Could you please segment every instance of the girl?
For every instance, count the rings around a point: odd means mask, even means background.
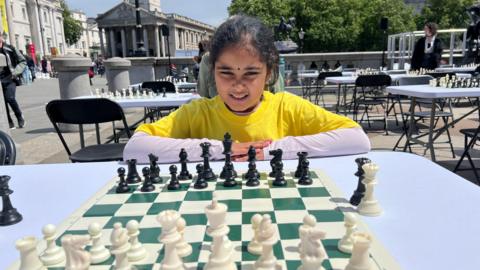
[[[298,151],[306,151],[312,157],[366,153],[370,150],[370,143],[366,135],[358,124],[348,118],[331,113],[302,98],[286,92],[272,94],[264,89],[277,80],[279,55],[274,45],[273,32],[256,18],[236,14],[218,28],[211,41],[210,59],[214,74],[218,95],[211,99],[200,99],[182,106],[176,111],[154,123],[141,125],[126,145],[124,152],[124,160],[136,158],[138,162],[148,162],[148,154],[152,153],[158,156],[160,162],[177,162],[180,149],[185,148],[191,161],[201,160],[201,152],[200,143],[206,141],[211,142],[210,152],[213,160],[223,158],[223,137],[226,132],[230,133],[234,142],[232,149],[232,158],[237,161],[247,160],[247,152],[250,145],[256,148],[258,160],[269,159],[268,152],[273,149],[282,148],[284,159],[296,159]]]

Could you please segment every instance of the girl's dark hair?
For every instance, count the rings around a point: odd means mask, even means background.
[[[425,27],[429,28],[429,29],[433,36],[437,34],[438,26],[436,23],[432,22],[427,22],[426,24],[425,22]]]
[[[244,15],[234,15],[221,24],[214,34],[210,41],[210,59],[213,68],[223,50],[231,46],[239,46],[244,47],[249,45],[253,48],[259,56],[261,61],[266,64],[268,73],[270,71],[270,79],[267,86],[272,86],[278,78],[278,69],[279,55],[274,43],[274,36],[270,28],[265,25],[257,18]]]

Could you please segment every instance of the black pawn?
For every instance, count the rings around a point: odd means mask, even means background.
[[[162,97],[166,97],[166,87],[162,87],[162,93],[163,93]]]
[[[312,180],[310,176],[309,165],[309,161],[305,158],[306,159],[302,160],[301,169],[302,174],[299,179],[298,182],[299,185],[311,185],[313,181]]]
[[[197,164],[196,168],[197,172],[197,178],[194,184],[194,188],[197,189],[203,189],[207,187],[208,187],[208,182],[204,179],[203,174],[203,165],[201,164]]]
[[[354,193],[350,199],[350,203],[355,206],[359,206],[358,205],[363,197],[365,192],[365,186],[363,183],[364,176],[364,172],[362,168],[362,166],[368,163],[371,163],[371,160],[367,158],[364,157],[360,158],[354,159],[357,164],[357,171],[354,175],[358,177],[358,181],[357,188],[354,192]]]
[[[275,150],[271,150],[270,149],[269,154],[275,156],[271,159],[270,163],[272,170],[269,174],[270,177],[275,177],[275,173],[276,169],[275,170],[276,163],[277,165],[279,161],[283,161],[282,160],[283,151],[281,149],[277,149]]]
[[[153,184],[151,177],[150,178],[151,172],[149,168],[150,167],[145,167],[142,169],[142,173],[144,177],[144,181],[142,186],[141,189],[142,192],[149,192],[155,190],[155,186]]]
[[[294,175],[296,178],[300,178],[303,174],[302,167],[302,162],[307,159],[308,153],[306,152],[299,152],[297,153],[298,159],[298,163],[297,168]]]
[[[160,169],[157,163],[158,159],[158,157],[153,154],[149,154],[148,156],[150,161],[150,174],[151,182],[156,184],[164,182],[163,181],[163,180],[160,176]]]
[[[246,175],[247,182],[246,183],[247,186],[257,186],[260,184],[259,179],[259,175],[257,170],[256,169],[256,164],[254,160],[250,160],[248,166],[249,169]]]
[[[189,172],[187,166],[188,159],[188,155],[185,149],[183,148],[182,148],[179,155],[181,167],[181,169],[180,173],[178,177],[179,180],[185,180],[192,179],[192,175]]]
[[[209,160],[210,156],[209,149],[211,145],[209,142],[204,142],[200,144],[200,145],[202,149],[202,153],[201,157],[204,159],[203,162],[203,171],[204,171],[203,175],[205,180],[208,181],[212,181],[216,180],[217,177],[213,172],[209,164]]]
[[[116,189],[116,193],[126,193],[130,191],[130,187],[129,187],[125,177],[126,170],[122,167],[121,167],[117,169],[118,176],[120,180]]]
[[[127,160],[128,167],[127,178],[126,177],[127,183],[131,184],[141,182],[141,179],[137,171],[136,166],[137,160],[135,159],[129,159],[131,160]]]
[[[277,161],[275,165],[275,180],[273,181],[273,185],[276,186],[286,186],[287,184],[287,182],[284,177],[283,168],[283,163],[280,159],[280,161]]]
[[[2,198],[2,203],[3,207],[0,213],[0,226],[6,226],[15,224],[19,222],[23,219],[22,215],[12,206],[11,201],[9,195],[13,193],[13,190],[9,189],[8,182],[10,180],[10,176],[4,175],[0,177],[0,195]]]
[[[167,187],[168,190],[176,190],[180,189],[180,184],[177,178],[177,168],[175,165],[171,165],[169,168],[170,173],[171,177],[170,181]]]
[[[233,187],[237,185],[237,182],[235,181],[235,177],[233,174],[233,163],[230,161],[227,165],[226,163],[227,168],[225,177],[225,181],[223,182],[223,186],[226,187]]]

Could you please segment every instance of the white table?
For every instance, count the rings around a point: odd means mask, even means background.
[[[477,210],[480,202],[480,188],[423,157],[401,152],[373,152],[366,155],[381,167],[378,176],[379,184],[375,190],[377,198],[385,211],[382,216],[370,218],[361,217],[383,245],[404,269],[413,270],[436,269],[434,270],[467,269],[478,269],[480,262],[478,254],[480,212]],[[115,175],[118,164],[114,162],[107,163],[88,163],[2,166],[2,174],[11,175],[10,188],[15,191],[11,196],[12,202],[25,219],[17,224],[0,228],[0,269],[4,269],[19,257],[14,245],[15,240],[26,235],[33,235],[40,239],[42,226],[48,223],[59,224]],[[343,192],[346,198],[350,197],[357,184],[357,178],[353,175],[357,169],[354,160],[357,156],[345,156],[332,158],[310,159],[311,168],[325,171]],[[285,170],[295,170],[298,161],[284,161]],[[257,162],[258,169],[264,171],[270,170],[268,162]],[[239,171],[247,171],[247,163],[235,163],[235,168]],[[220,172],[223,162],[213,162],[212,167],[215,172]],[[167,171],[167,165],[161,165],[161,171]],[[194,164],[189,164],[189,170],[194,171]]]
[[[153,97],[137,98],[116,98],[110,99],[117,103],[123,108],[153,107],[175,107],[180,106],[193,100],[201,98],[198,94],[192,93],[166,93],[165,97],[162,96],[162,94]]]
[[[454,88],[434,87],[427,85],[407,85],[403,86],[393,86],[387,87],[387,92],[398,95],[402,95],[411,97],[410,111],[410,115],[413,116],[417,97],[418,98],[423,98],[432,100],[428,138],[427,144],[417,139],[420,137],[412,138],[412,132],[413,128],[408,128],[406,143],[404,147],[404,152],[408,144],[412,141],[426,146],[430,151],[431,157],[434,162],[436,159],[433,143],[446,129],[478,110],[480,111],[478,107],[452,122],[437,130],[434,130],[435,123],[436,99],[446,98],[467,97],[480,97],[480,88]],[[409,123],[409,127],[414,127],[414,117],[410,117]]]
[[[443,72],[460,73],[465,73],[474,72],[476,68],[477,67],[447,67],[441,68],[442,67],[434,69],[437,72]]]

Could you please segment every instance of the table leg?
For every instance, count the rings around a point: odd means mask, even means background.
[[[336,108],[335,110],[337,114],[339,112],[340,98],[341,88],[341,84],[338,84],[337,95],[337,99]]]
[[[347,94],[347,90],[348,88],[346,83],[343,88],[343,96],[344,110],[344,114],[346,117],[347,113],[347,100],[346,98]]]
[[[429,133],[428,138],[427,149],[429,148],[430,150],[431,158],[433,162],[436,162],[436,160],[434,148],[433,143],[434,143],[433,136],[435,134],[433,134],[435,122],[436,101],[435,99],[432,99],[432,105],[431,109],[430,118]]]
[[[407,129],[407,133],[406,140],[403,150],[405,153],[408,145],[409,147],[415,122],[414,119],[414,109],[416,102],[416,98],[414,97],[411,98],[410,111],[410,115],[409,124]]]

